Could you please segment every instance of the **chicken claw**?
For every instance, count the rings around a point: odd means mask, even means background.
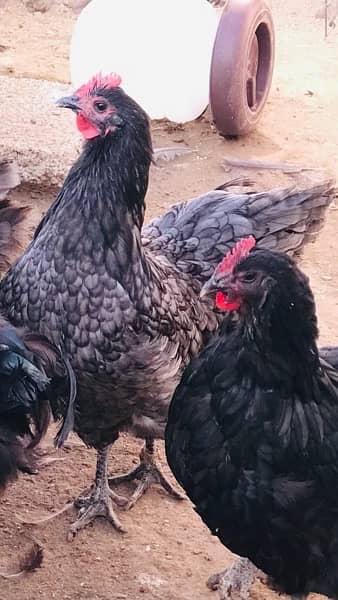
[[[208,587],[213,590],[218,590],[220,600],[249,600],[251,587],[255,580],[257,578],[264,582],[267,580],[267,576],[252,563],[249,559],[241,557],[234,561],[232,565],[223,572],[212,576],[208,579],[207,584]]]
[[[153,483],[161,485],[166,490],[169,495],[177,500],[184,500],[184,496],[177,492],[171,484],[166,479],[157,465],[154,456],[154,440],[151,438],[147,438],[145,445],[142,449],[140,455],[140,463],[135,469],[124,475],[113,476],[108,478],[108,482],[110,486],[132,481],[136,479],[139,481],[135,490],[124,506],[124,510],[128,510],[132,508],[143,494],[150,488]]]
[[[126,531],[115,513],[112,503],[112,500],[120,506],[127,505],[128,499],[112,491],[108,485],[107,472],[107,456],[108,448],[105,449],[98,451],[98,455],[96,471],[95,482],[89,495],[80,497],[74,501],[74,506],[79,509],[79,515],[77,520],[71,525],[68,536],[69,541],[74,539],[75,535],[89,524],[93,522],[96,517],[104,517],[120,532]]]

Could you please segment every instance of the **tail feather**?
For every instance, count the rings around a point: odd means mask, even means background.
[[[33,464],[34,456],[32,450],[39,442],[46,431],[50,420],[50,405],[48,399],[47,391],[49,380],[42,365],[41,356],[34,353],[28,348],[25,342],[25,333],[9,325],[4,319],[0,319],[0,488],[4,488],[9,482],[17,476],[18,471],[32,472],[34,468]],[[51,351],[48,344],[47,353]],[[43,346],[43,340],[39,343]]]
[[[2,347],[0,351],[0,426],[5,425],[18,436],[30,436],[30,447],[37,445],[48,426],[50,410],[46,392],[49,381],[44,372],[39,370],[30,360],[24,357],[15,350]]]
[[[9,268],[15,256],[21,249],[21,245],[22,229],[21,224],[24,220],[30,207],[22,207],[14,206],[10,199],[6,197],[9,191],[17,186],[20,182],[17,166],[15,164],[4,161],[0,162],[0,271],[3,272]]]
[[[23,471],[30,468],[25,453],[25,449],[22,440],[17,437],[12,431],[5,426],[0,426],[0,491],[4,491],[8,483],[16,479],[19,470]]]
[[[248,216],[253,217],[257,222],[258,231],[256,237],[259,247],[274,249],[292,254],[299,253],[305,245],[315,240],[324,224],[327,210],[336,195],[335,184],[333,180],[328,180],[320,184],[302,190],[288,189],[273,190],[261,211],[257,211],[254,201],[248,211]]]
[[[24,339],[26,347],[34,354],[35,360],[41,370],[52,376],[52,385],[48,388],[51,399],[50,406],[53,411],[59,402],[53,402],[52,397],[60,397],[60,403],[65,407],[61,412],[53,412],[54,419],[57,420],[62,418],[62,422],[55,439],[55,445],[60,448],[65,442],[70,432],[73,430],[75,417],[74,411],[77,392],[77,384],[75,375],[70,362],[67,357],[63,355],[60,349],[56,349],[56,347],[45,338],[37,334],[30,332],[25,335]],[[64,402],[67,397],[67,404]]]
[[[203,284],[211,275],[217,265],[239,239],[251,235],[255,237],[258,247],[298,254],[307,243],[314,241],[323,225],[328,207],[336,195],[335,182],[328,180],[301,190],[286,188],[257,193],[243,193],[237,194],[220,190],[213,191],[187,202],[172,207],[162,216],[152,221],[142,232],[143,245],[153,253],[163,255],[179,269],[194,276]]]

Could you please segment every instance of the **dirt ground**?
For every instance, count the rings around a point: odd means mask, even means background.
[[[27,547],[27,536],[34,536],[44,547],[44,560],[41,569],[25,579],[1,581],[0,600],[139,600],[144,598],[167,600],[199,600],[217,597],[205,587],[206,578],[227,564],[232,556],[209,533],[195,514],[189,501],[178,503],[170,500],[161,490],[152,489],[130,513],[120,513],[128,532],[122,536],[101,520],[83,532],[71,543],[66,541],[67,528],[76,515],[71,511],[42,526],[30,526],[20,523],[19,515],[42,515],[61,507],[91,483],[96,453],[84,447],[74,436],[67,447],[58,453],[62,460],[49,465],[36,476],[23,476],[10,488],[0,504],[0,566],[15,562],[15,557]],[[256,189],[266,189],[270,186],[295,183],[295,178],[266,171],[223,170],[222,157],[229,156],[274,161],[290,160],[306,165],[325,167],[338,178],[336,158],[338,143],[337,107],[338,95],[338,29],[331,31],[328,39],[324,40],[324,23],[313,17],[320,6],[317,0],[271,0],[277,33],[277,50],[275,74],[269,101],[257,130],[247,138],[236,141],[223,140],[213,129],[206,118],[176,130],[155,123],[153,128],[155,143],[162,146],[185,143],[196,150],[193,154],[153,169],[148,200],[148,218],[160,213],[170,204],[195,195],[219,184],[225,179],[244,174],[254,178]],[[68,50],[74,17],[69,9],[57,2],[46,14],[28,12],[20,0],[11,0],[1,5],[0,38],[0,74],[68,82]],[[306,250],[301,264],[311,278],[317,301],[322,343],[338,343],[337,307],[338,289],[338,247],[336,243],[338,210],[333,207],[318,241]],[[140,443],[124,436],[113,448],[110,467],[112,471],[124,471],[136,463]],[[55,190],[38,190],[23,186],[17,193],[17,200],[34,203],[33,225],[52,200]],[[253,595],[272,600],[274,594],[257,585]],[[52,434],[44,444],[45,451],[52,451]],[[161,447],[161,461],[168,474]]]

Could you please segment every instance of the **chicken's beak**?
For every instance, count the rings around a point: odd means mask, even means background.
[[[70,109],[74,111],[75,112],[79,112],[81,108],[80,105],[80,101],[81,101],[80,97],[76,96],[69,96],[67,97],[63,97],[57,100],[56,102],[57,106]]]
[[[219,284],[215,281],[214,277],[212,276],[203,286],[200,292],[200,298],[203,298],[215,295],[219,288]]]

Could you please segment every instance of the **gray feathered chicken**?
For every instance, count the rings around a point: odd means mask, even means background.
[[[75,504],[80,507],[79,519],[70,528],[74,534],[99,515],[105,515],[118,529],[123,529],[111,501],[131,507],[153,481],[160,482],[173,496],[178,496],[161,474],[154,461],[154,438],[163,438],[169,403],[185,367],[218,325],[220,317],[209,304],[199,298],[200,289],[226,251],[243,235],[254,234],[259,245],[296,252],[317,233],[335,191],[330,181],[301,191],[283,190],[254,194],[234,194],[219,190],[176,206],[144,228],[145,197],[152,158],[152,147],[148,115],[121,89],[119,76],[96,76],[73,95],[60,100],[59,105],[75,111],[77,126],[85,139],[82,154],[71,169],[55,201],[41,222],[30,245],[0,284],[0,307],[15,325],[27,325],[61,347],[75,371],[78,386],[74,418],[74,429],[85,443],[98,451],[95,483],[89,496],[81,497]],[[122,431],[128,431],[146,440],[139,467],[127,476],[107,479],[107,452]],[[139,478],[139,484],[128,502],[110,488],[125,479]],[[67,403],[57,385],[53,385],[52,409],[56,417],[65,415]]]

